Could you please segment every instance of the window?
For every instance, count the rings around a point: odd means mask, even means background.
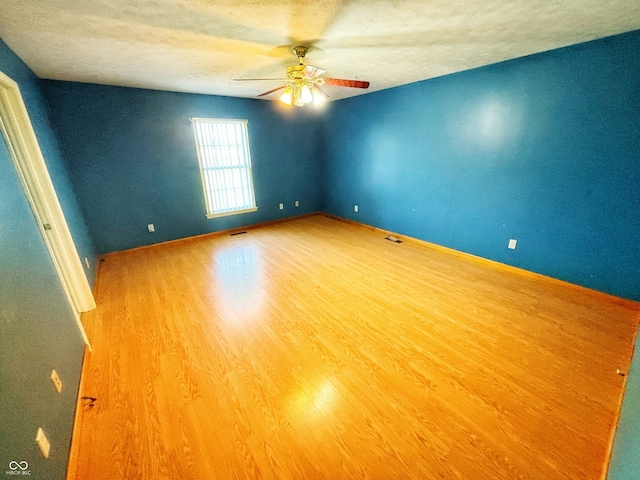
[[[247,126],[247,120],[239,120],[191,118],[194,132],[207,212],[207,218],[212,218],[255,211],[257,210],[254,195]]]

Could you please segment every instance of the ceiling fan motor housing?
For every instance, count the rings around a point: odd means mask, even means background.
[[[288,67],[287,68],[287,76],[291,79],[293,80],[304,77],[304,74],[305,66],[301,64],[302,65],[296,65]]]

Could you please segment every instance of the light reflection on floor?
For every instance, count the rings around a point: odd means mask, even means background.
[[[292,396],[291,403],[292,408],[289,412],[289,415],[293,415],[293,419],[297,420],[301,423],[311,424],[317,422],[325,422],[337,405],[339,398],[339,393],[329,379],[325,379],[321,384],[314,386],[310,386],[303,390],[299,390]]]
[[[255,245],[249,244],[245,245],[233,245],[217,250],[214,255],[214,270],[210,287],[216,301],[216,308],[222,318],[226,321],[240,324],[250,324],[257,320],[263,310],[264,292],[263,288],[264,278],[262,256],[261,249]]]

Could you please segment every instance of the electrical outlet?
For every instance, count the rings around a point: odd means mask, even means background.
[[[148,227],[148,231],[151,232],[155,232],[155,229],[154,224],[148,224],[147,227]]]
[[[299,207],[299,202],[297,199],[294,204],[296,206],[294,207]]]
[[[356,212],[356,214],[359,210],[359,209],[358,205],[354,205],[354,212]]]
[[[39,447],[44,457],[47,458],[49,457],[50,448],[50,444],[42,428],[38,428],[37,433],[35,440]]]
[[[58,392],[61,393],[62,387],[62,382],[59,377],[57,373],[54,368],[51,374],[51,379],[55,386]]]
[[[279,203],[279,209],[282,210],[284,209],[284,205],[283,203]]]
[[[84,257],[85,262],[87,269],[90,269],[90,263],[87,257]]]
[[[511,249],[516,249],[517,242],[518,241],[514,239],[510,239],[508,244],[508,248]]]

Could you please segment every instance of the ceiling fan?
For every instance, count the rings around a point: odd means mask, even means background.
[[[324,85],[366,89],[371,84],[367,81],[338,79],[321,77],[326,72],[318,67],[304,64],[304,58],[308,50],[307,46],[297,46],[293,50],[298,59],[298,65],[291,66],[287,68],[286,73],[287,77],[284,79],[234,79],[237,81],[282,80],[284,84],[278,87],[258,95],[258,97],[265,96],[280,90],[285,90],[279,98],[280,101],[288,105],[302,106],[312,102],[317,105],[323,103],[329,96],[321,87]]]

